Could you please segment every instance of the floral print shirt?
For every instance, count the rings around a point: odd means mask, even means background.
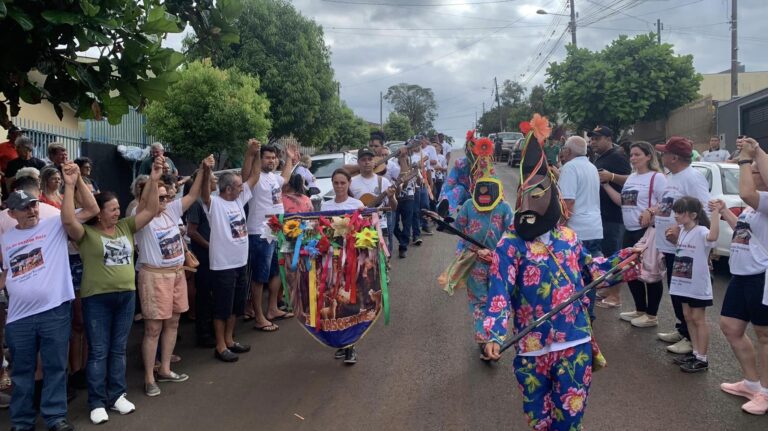
[[[454,166],[449,173],[443,184],[438,201],[447,200],[449,205],[449,210],[451,215],[456,214],[462,204],[471,198],[470,180],[471,176],[470,169],[471,167],[465,157],[457,159],[454,163]]]
[[[511,320],[516,333],[564,301],[576,291],[583,289],[582,268],[587,267],[592,278],[597,278],[631,254],[631,249],[621,250],[610,258],[592,258],[577,238],[574,231],[564,226],[558,226],[550,232],[550,240],[547,245],[539,240],[525,241],[512,229],[505,234],[495,249],[490,270],[488,299],[483,326],[489,341],[503,344]],[[592,335],[586,307],[588,299],[585,295],[581,301],[574,302],[520,340],[517,346],[519,353],[536,352],[553,343],[564,343],[584,339]],[[636,277],[636,272],[628,273],[608,284],[613,284]]]

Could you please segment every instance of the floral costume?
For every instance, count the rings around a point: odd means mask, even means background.
[[[470,164],[466,157],[455,160],[453,169],[449,173],[446,178],[437,201],[447,200],[449,208],[449,214],[453,215],[460,209],[463,204],[471,198],[471,192],[470,177],[471,179]]]
[[[501,345],[506,337],[510,320],[516,333],[584,287],[581,269],[586,267],[591,277],[597,278],[632,253],[630,249],[621,250],[609,259],[590,257],[571,229],[558,225],[547,234],[532,241],[524,241],[513,228],[504,235],[495,250],[490,268],[489,295],[483,326],[487,339]],[[534,429],[579,430],[589,389],[593,364],[603,366],[605,361],[592,337],[592,331],[586,307],[588,300],[585,296],[581,301],[574,302],[523,338],[516,346],[518,354],[514,361],[515,373],[524,397],[524,410],[530,426]]]
[[[467,200],[460,208],[453,226],[482,243],[489,249],[494,249],[501,236],[512,222],[513,212],[508,203],[502,202],[492,210],[487,212],[478,211],[471,200]],[[483,321],[488,292],[488,276],[489,264],[475,259],[475,246],[469,245],[460,239],[459,244],[459,257],[457,261],[461,262],[465,256],[471,257],[461,280],[456,282],[466,285],[470,312],[472,313],[474,325],[475,341],[483,344],[486,340]]]

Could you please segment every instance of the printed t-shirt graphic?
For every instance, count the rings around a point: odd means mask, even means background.
[[[768,222],[768,192],[759,192],[759,203],[757,209],[747,208],[740,214],[734,229],[730,250],[731,254],[729,261],[730,272],[734,275],[755,275],[765,272],[768,265]]]
[[[706,300],[712,299],[712,288],[708,264],[709,251],[716,245],[716,241],[708,241],[709,228],[701,226],[696,226],[689,231],[681,230],[676,248],[675,257],[670,288],[670,294],[692,298]]]
[[[104,264],[107,266],[127,265],[131,263],[131,257],[133,250],[127,237],[123,236],[115,238],[110,238],[102,236],[101,238],[104,254]]]
[[[622,206],[633,206],[631,207],[637,206],[638,190],[626,190],[621,192],[621,198]]]
[[[23,246],[18,249],[13,251],[10,258],[11,277],[16,278],[20,277],[44,265],[44,260],[41,247],[36,247],[29,250],[27,246]]]
[[[242,238],[247,236],[246,222],[241,212],[237,211],[232,211],[227,213],[228,221],[229,219],[230,230],[233,239]]]
[[[182,265],[184,260],[182,236],[178,226],[178,222],[183,212],[181,199],[176,199],[167,204],[165,210],[155,217],[142,229],[135,235],[139,254],[138,263],[156,267],[173,267]]]

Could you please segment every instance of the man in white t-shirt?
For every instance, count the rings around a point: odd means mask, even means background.
[[[275,172],[279,163],[277,146],[268,145],[260,148],[258,169],[253,174],[256,178],[248,204],[249,208],[247,221],[249,250],[248,254],[250,274],[251,296],[252,301],[247,310],[253,309],[254,329],[271,333],[279,328],[272,320],[291,318],[293,314],[278,309],[278,300],[280,289],[280,282],[276,242],[269,242],[263,238],[267,216],[283,214],[282,187],[290,178],[294,164],[298,159],[298,152],[292,145],[287,148],[288,155],[280,175]],[[265,285],[270,289],[266,315],[263,310],[263,293]],[[244,179],[252,172],[244,166],[243,173]]]
[[[446,165],[450,165],[451,154],[452,150],[452,146],[446,139],[445,141],[445,137],[443,133],[438,133],[438,141],[440,145],[441,145],[443,150],[442,152],[446,159]]]
[[[6,202],[10,216],[18,222],[17,226],[5,232],[0,240],[3,259],[3,272],[0,278],[0,286],[7,289],[10,301],[5,332],[13,361],[12,376],[14,387],[10,408],[10,418],[13,429],[34,429],[37,413],[33,403],[35,388],[35,372],[39,356],[42,368],[44,390],[42,396],[40,412],[48,428],[59,430],[74,430],[67,420],[67,381],[68,351],[71,328],[71,302],[74,298],[74,291],[70,275],[67,248],[67,233],[59,216],[40,220],[38,198],[22,190],[17,190],[10,194]],[[64,180],[67,186],[65,193],[77,193],[83,205],[82,217],[90,218],[100,212],[92,194],[80,178],[77,166],[72,161],[62,165]]]
[[[248,286],[246,274],[249,244],[244,207],[252,195],[252,190],[259,178],[260,162],[260,142],[251,138],[244,158],[243,173],[246,179],[245,183],[238,175],[227,171],[218,178],[219,196],[211,196],[210,187],[203,187],[201,192],[204,209],[210,225],[209,258],[212,279],[217,281],[213,291],[214,302],[213,319],[216,342],[215,357],[225,362],[234,362],[238,360],[237,354],[249,351],[251,346],[235,342],[233,336],[236,317],[244,312],[246,294]],[[211,168],[206,164],[206,170]]]
[[[710,200],[709,184],[703,174],[691,167],[693,152],[692,142],[685,138],[679,137],[672,137],[664,144],[656,145],[656,150],[662,153],[662,162],[665,168],[669,171],[661,202],[650,210],[655,216],[656,239],[656,248],[663,253],[667,269],[667,281],[669,286],[672,277],[676,246],[679,227],[676,223],[672,209],[674,202],[683,196],[692,196],[699,200],[706,209]],[[692,351],[689,335],[682,308],[682,303],[672,295],[672,302],[677,322],[675,331],[659,333],[658,337],[664,341],[676,343],[667,347],[667,350],[673,353],[686,354]]]
[[[354,198],[360,199],[365,195],[376,200],[381,200],[381,203],[375,207],[389,207],[391,212],[396,210],[398,202],[395,193],[395,189],[387,178],[374,173],[373,151],[366,147],[358,150],[358,163],[360,174],[353,177],[352,178],[349,190]],[[392,244],[387,217],[385,216],[380,219],[380,225],[383,235],[388,239],[388,246],[391,250]]]
[[[730,159],[730,153],[726,150],[720,148],[720,139],[716,136],[711,136],[709,143],[710,149],[702,153],[701,160],[707,162],[725,162]]]

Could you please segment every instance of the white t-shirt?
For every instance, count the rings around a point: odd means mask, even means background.
[[[421,149],[419,157],[426,156],[429,158],[424,162],[427,170],[431,171],[435,169],[430,162],[438,160],[436,151],[434,147],[430,145],[428,145]]]
[[[437,157],[438,161],[438,165],[437,166],[443,169],[447,169],[447,162],[446,157],[442,154],[438,154]],[[438,180],[444,180],[445,176],[445,171],[436,171],[435,174],[435,178]]]
[[[712,288],[708,263],[709,251],[716,246],[716,241],[706,241],[710,230],[703,226],[698,225],[689,231],[685,231],[682,226],[678,240],[670,286],[670,294],[705,300],[713,299]]]
[[[241,267],[247,263],[248,253],[248,232],[246,225],[244,206],[252,196],[250,189],[246,185],[238,198],[232,201],[225,200],[218,196],[211,196],[210,209],[204,206],[211,230],[210,237],[209,257],[211,270],[222,270]]]
[[[370,178],[364,178],[360,175],[357,175],[351,178],[350,190],[355,199],[359,199],[363,195],[368,193],[377,196],[388,189],[391,185],[391,182],[386,178],[375,175]],[[382,229],[386,229],[387,227],[386,217],[382,217],[380,220]],[[380,206],[387,206],[388,202],[388,198],[384,198]],[[379,187],[379,178],[381,178],[381,190]]]
[[[35,227],[28,229],[14,228],[4,233],[0,242],[3,258],[3,266],[7,272],[6,287],[9,296],[8,323],[50,310],[66,302],[74,299],[74,291],[70,272],[67,248],[67,234],[60,218],[52,217],[45,219],[41,219]]]
[[[248,203],[249,207],[247,223],[247,230],[249,235],[260,235],[264,233],[264,223],[267,214],[283,214],[284,210],[282,199],[282,187],[284,180],[282,176],[278,175],[274,172],[265,173],[261,172],[258,182],[253,188],[250,193],[251,197]]]
[[[345,201],[338,203],[333,199],[325,201],[321,204],[321,211],[344,210],[351,210],[358,209],[364,206],[362,202],[352,197],[348,197]]]
[[[711,151],[710,150],[703,152],[701,160],[707,162],[724,162],[730,159],[730,154],[727,150],[719,149],[721,150]]]
[[[391,158],[387,163],[386,173],[385,177],[391,181],[399,177],[401,170],[399,162],[397,158]]]
[[[627,179],[622,189],[621,196],[623,221],[625,226],[628,231],[636,231],[642,229],[639,220],[641,213],[651,206],[656,205],[661,199],[666,186],[666,179],[664,174],[653,171],[642,174],[633,173]],[[650,186],[653,177],[653,195],[650,196]]]
[[[138,265],[145,264],[155,267],[178,267],[184,263],[184,253],[181,233],[179,229],[178,222],[183,212],[181,199],[177,199],[167,203],[165,211],[151,220],[150,223],[136,233],[135,237],[139,252]]]
[[[730,250],[731,255],[729,260],[730,272],[735,275],[753,275],[765,272],[768,265],[768,192],[759,192],[759,203],[757,211],[750,208],[745,209],[738,218],[733,234]]]
[[[448,155],[452,152],[452,145],[446,141],[442,142],[443,154],[447,156]]]
[[[656,246],[659,251],[670,254],[675,252],[675,245],[666,240],[665,231],[670,227],[676,224],[672,207],[675,201],[680,198],[686,196],[691,196],[699,200],[707,211],[710,198],[709,187],[707,180],[700,172],[689,166],[676,174],[670,173],[667,176],[667,181],[662,198],[659,204],[659,213],[655,216],[656,238]]]
[[[580,240],[603,239],[603,233],[600,209],[600,185],[598,172],[586,156],[579,156],[569,161],[562,167],[558,184],[563,199],[574,199],[573,211],[566,225],[574,230]]]

